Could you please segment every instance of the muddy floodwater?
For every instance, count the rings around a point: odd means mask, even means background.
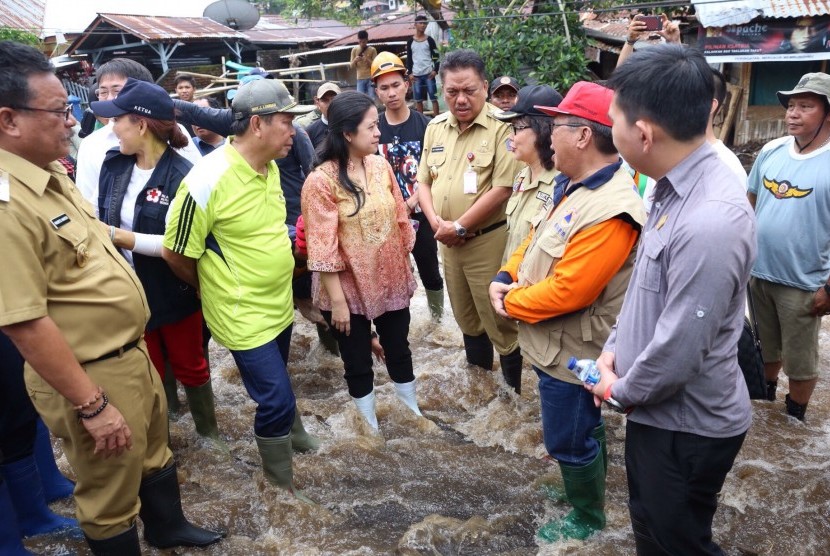
[[[295,481],[317,505],[302,504],[264,480],[252,432],[254,405],[245,392],[232,358],[224,348],[211,344],[213,382],[220,429],[231,450],[230,457],[214,451],[196,435],[188,412],[171,423],[171,443],[178,465],[185,512],[196,524],[227,529],[227,539],[205,550],[182,549],[159,551],[143,545],[146,554],[264,555],[269,554],[369,555],[374,554],[482,555],[584,554],[609,556],[635,554],[626,505],[627,494],[623,454],[625,418],[605,411],[608,434],[607,529],[587,540],[545,545],[535,538],[536,529],[547,521],[567,514],[569,506],[546,499],[540,485],[561,482],[557,466],[544,459],[535,375],[526,368],[521,397],[507,390],[498,370],[491,373],[467,366],[448,302],[442,325],[431,324],[422,288],[412,301],[411,342],[423,418],[417,417],[398,401],[383,365],[376,365],[377,412],[382,435],[373,435],[354,407],[346,390],[341,361],[318,346],[314,328],[297,313],[289,369],[305,427],[324,441],[319,452],[294,456]],[[783,397],[787,390],[786,378],[780,381],[778,402],[753,402],[754,420],[746,441],[724,487],[714,525],[715,537],[728,555],[830,555],[830,388],[828,384],[828,326],[825,322],[820,338],[822,375],[803,424],[785,416]],[[45,537],[26,541],[26,547],[38,554],[88,554],[82,540]],[[53,504],[54,511],[70,516],[75,509],[70,501]],[[58,465],[71,476],[66,460],[61,455]]]

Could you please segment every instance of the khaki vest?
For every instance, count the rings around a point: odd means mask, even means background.
[[[646,218],[642,201],[635,191],[631,176],[621,168],[605,184],[594,190],[584,187],[577,189],[557,206],[539,214],[534,220],[534,237],[525,254],[518,271],[518,285],[525,286],[536,284],[551,275],[572,237],[581,231],[623,214],[642,227]],[[534,324],[519,322],[519,342],[523,354],[534,366],[556,378],[570,383],[579,384],[578,379],[566,368],[569,357],[597,359],[621,308],[627,286],[633,270],[636,251],[636,243],[622,267],[591,305],[579,311]]]

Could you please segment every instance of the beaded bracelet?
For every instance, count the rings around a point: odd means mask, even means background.
[[[114,226],[110,226],[110,238],[114,243],[115,235],[115,228]]]
[[[105,393],[102,392],[101,396],[103,400],[103,404],[96,409],[96,410],[91,413],[86,414],[81,412],[82,411],[77,411],[77,416],[81,419],[92,419],[98,415],[107,407],[108,403],[108,398]]]
[[[74,406],[74,409],[77,411],[83,410],[91,406],[95,403],[100,400],[103,393],[103,390],[101,386],[98,386],[96,393],[93,399],[85,403],[80,405]]]

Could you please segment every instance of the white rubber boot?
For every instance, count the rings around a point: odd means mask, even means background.
[[[360,398],[352,398],[359,412],[363,415],[366,420],[377,433],[379,429],[375,408],[376,399],[374,390],[365,396]]]
[[[423,416],[417,404],[415,381],[413,381],[406,383],[394,383],[398,398],[418,416]]]

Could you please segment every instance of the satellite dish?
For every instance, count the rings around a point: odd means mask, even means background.
[[[232,29],[239,31],[247,30],[253,28],[259,20],[260,16],[258,9],[246,0],[219,0],[207,6],[204,11],[203,16]]]

